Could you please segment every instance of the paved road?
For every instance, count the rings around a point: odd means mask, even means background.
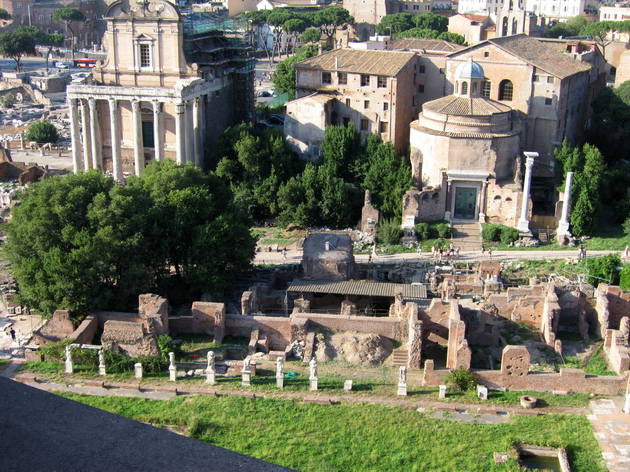
[[[566,250],[534,250],[512,251],[493,251],[492,256],[487,255],[482,256],[480,251],[462,251],[456,262],[476,262],[480,260],[516,261],[521,260],[554,260],[570,258],[577,259],[577,249],[571,248]],[[289,249],[285,259],[280,252],[257,252],[254,263],[259,265],[266,264],[301,263],[302,257],[302,251],[294,250]],[[431,254],[424,253],[419,257],[414,253],[405,253],[403,254],[387,254],[379,255],[372,261],[378,264],[392,264],[406,262],[428,261]],[[621,251],[588,251],[587,257],[597,257],[613,253],[621,256]],[[369,254],[356,254],[355,261],[362,263],[367,263],[369,258]]]

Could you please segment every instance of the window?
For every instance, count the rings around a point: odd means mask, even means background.
[[[344,117],[346,116],[342,117],[342,122],[344,126],[348,126],[350,122],[350,121],[349,117]]]
[[[432,8],[431,7],[430,5],[426,5],[425,8],[426,11],[428,11]]]
[[[322,84],[332,84],[332,77],[330,72],[322,72]]]
[[[368,75],[363,75],[362,73],[361,78],[361,86],[369,86],[370,84],[370,76]]]
[[[151,148],[155,148],[154,139],[154,131],[153,122],[146,122],[142,121],[142,133],[143,147]]]
[[[408,8],[408,5],[405,5],[405,10],[409,9]]]
[[[388,111],[389,109],[389,102],[383,102],[383,111]]]
[[[16,8],[21,9],[22,7],[22,3],[17,3]]]
[[[379,129],[380,133],[387,133],[389,130],[389,124],[390,123],[381,121]]]
[[[419,10],[419,5],[413,5],[413,10]]]
[[[498,101],[511,101],[513,96],[513,85],[511,81],[506,79],[500,82],[499,88],[499,92]]]
[[[418,93],[424,93],[424,85],[420,84],[419,86],[418,84]]]
[[[426,69],[424,65],[420,65],[419,68],[419,73],[425,73]]]
[[[534,75],[533,78],[533,82],[540,82],[540,76],[538,75]]]
[[[364,107],[365,109],[370,108],[370,100],[364,100]]]
[[[547,79],[547,83],[549,84],[553,84],[555,80],[556,79],[552,76],[548,76]]]
[[[41,14],[39,14],[38,17],[39,21],[44,21],[45,19],[45,15]]]
[[[141,68],[146,67],[150,67],[151,65],[151,60],[150,45],[148,44],[140,44],[139,47],[140,66]]]
[[[367,119],[362,119],[361,122],[361,131],[369,131],[369,120]]]
[[[321,152],[320,146],[313,145],[312,148],[312,152],[313,156],[318,157],[320,156]]]
[[[549,106],[552,105],[553,101],[552,98],[545,98],[545,105]]]
[[[484,57],[486,57],[486,58],[490,56],[490,52],[489,51],[485,51],[484,53]]]
[[[346,98],[345,101],[345,105],[349,107],[351,106],[351,100],[350,98]]]
[[[387,86],[387,77],[381,77],[379,76],[377,80],[377,87],[380,88],[386,88]]]
[[[482,93],[483,97],[488,98],[490,98],[491,86],[491,82],[489,81],[485,81],[483,84],[483,88]]]
[[[338,81],[339,85],[347,85],[347,73],[338,73]]]
[[[468,93],[468,82],[464,82],[466,81],[462,82],[462,95],[467,95]]]
[[[474,96],[476,96],[478,93],[478,84],[477,82],[473,82],[472,91],[471,95]]]

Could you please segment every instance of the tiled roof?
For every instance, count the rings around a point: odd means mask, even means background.
[[[477,22],[482,22],[490,18],[488,15],[483,15],[467,14],[463,14],[461,15],[468,19]]]
[[[393,41],[392,45],[394,50],[418,50],[433,51],[449,53],[458,51],[465,48],[463,46],[443,40],[412,38],[404,38]]]
[[[481,97],[456,96],[450,95],[425,103],[422,110],[429,110],[434,112],[448,115],[465,116],[488,116],[496,114],[510,112],[512,108],[499,102],[487,98]]]
[[[304,280],[294,279],[286,290],[290,292],[319,293],[349,295],[391,297],[395,296],[396,292],[402,292],[404,299],[427,299],[427,294],[426,287],[421,284],[400,284],[365,281],[338,281]]]
[[[387,76],[396,76],[405,65],[413,58],[415,54],[411,52],[385,51],[342,49],[337,49],[305,60],[294,65],[295,68],[324,70],[376,75]]]
[[[482,133],[464,132],[442,131],[433,129],[419,125],[417,120],[410,124],[410,127],[425,134],[437,136],[444,136],[452,138],[479,139],[491,139],[499,137],[507,137],[519,134],[518,131],[513,131],[509,133]]]
[[[533,38],[524,34],[515,35],[491,39],[487,41],[543,71],[562,79],[586,70],[592,68],[588,63],[577,61],[563,53],[564,48],[559,48],[557,44],[550,43]],[[478,48],[485,43],[480,43],[472,47]]]

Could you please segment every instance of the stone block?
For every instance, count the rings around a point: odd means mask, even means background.
[[[317,391],[318,389],[318,378],[316,377],[314,377],[309,379],[310,386],[310,390],[313,391]]]
[[[439,398],[441,399],[445,399],[446,397],[447,386],[445,385],[439,385]]]
[[[400,383],[398,384],[398,388],[397,395],[400,396],[407,396],[408,392],[407,391],[407,384]]]
[[[352,391],[353,383],[353,381],[351,380],[346,380],[344,383],[344,391],[347,392],[348,392]]]
[[[479,399],[484,400],[488,400],[488,388],[482,385],[478,385],[477,388],[477,395]]]

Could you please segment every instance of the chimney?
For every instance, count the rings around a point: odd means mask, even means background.
[[[335,70],[338,70],[338,58],[339,57],[335,56]]]

